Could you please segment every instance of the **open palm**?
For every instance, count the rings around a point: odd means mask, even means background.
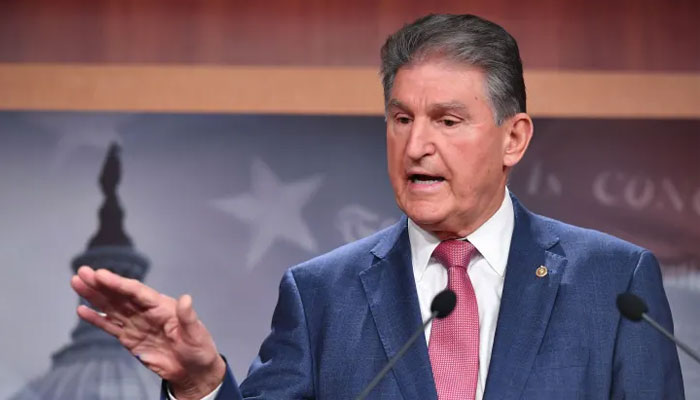
[[[100,312],[83,305],[79,306],[77,312],[80,317],[114,336],[147,367],[169,382],[179,398],[195,397],[205,395],[215,388],[224,376],[225,364],[218,353],[214,341],[204,325],[198,318],[192,306],[192,298],[187,294],[177,300],[162,294],[136,280],[122,277],[107,270],[94,270],[89,267],[81,267],[71,281],[72,288]]]

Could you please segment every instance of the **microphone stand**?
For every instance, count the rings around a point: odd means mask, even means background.
[[[431,316],[422,324],[422,329],[416,330],[410,338],[404,345],[375,377],[365,389],[357,396],[356,400],[364,400],[374,388],[391,369],[404,354],[424,331],[428,324],[438,315],[438,310],[432,312]]]
[[[642,313],[641,317],[653,327],[664,335],[671,340],[688,355],[697,362],[700,363],[700,355],[684,343],[680,341],[673,335],[669,332],[662,326],[653,319],[649,317],[646,313]]]

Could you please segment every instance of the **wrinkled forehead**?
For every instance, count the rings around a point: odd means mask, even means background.
[[[387,97],[385,107],[387,108],[400,102],[408,100],[400,98],[408,92],[414,94],[418,91],[437,93],[441,91],[456,94],[460,88],[471,87],[470,93],[477,93],[479,97],[488,98],[488,85],[486,81],[486,75],[483,69],[468,63],[456,61],[442,57],[423,58],[420,62],[413,62],[402,66],[397,71]],[[444,98],[440,101],[447,101],[458,100],[454,98]],[[413,73],[419,70],[421,73]],[[398,89],[402,93],[397,93]]]

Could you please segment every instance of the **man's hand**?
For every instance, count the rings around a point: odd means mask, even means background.
[[[125,278],[103,269],[95,271],[89,267],[82,266],[71,280],[72,288],[101,312],[97,312],[83,305],[78,307],[77,312],[80,317],[117,338],[124,346],[146,366],[168,382],[179,400],[200,399],[215,389],[221,382],[225,373],[225,363],[218,353],[212,337],[197,316],[192,306],[192,298],[185,294],[177,300],[162,294],[136,280]]]

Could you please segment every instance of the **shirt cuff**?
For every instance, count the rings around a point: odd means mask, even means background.
[[[210,393],[201,399],[199,400],[214,400],[221,388],[223,384],[223,382],[222,382]],[[171,390],[170,385],[167,385],[167,392],[169,400],[177,400],[177,399],[173,394]]]

